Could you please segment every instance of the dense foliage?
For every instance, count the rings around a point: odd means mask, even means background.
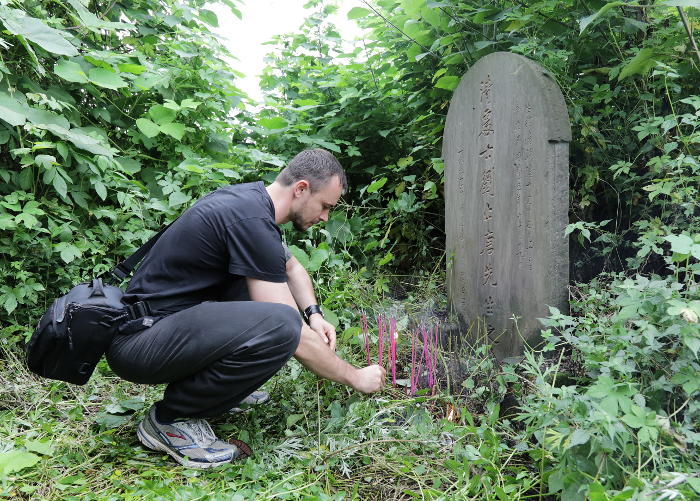
[[[573,279],[589,282],[576,289],[571,312],[554,312],[547,321],[551,345],[567,344],[583,371],[563,384],[556,376],[560,364],[543,364],[532,354],[520,367],[498,370],[487,361],[476,366],[496,382],[468,388],[486,411],[474,423],[465,408],[459,424],[416,419],[410,406],[350,400],[336,387],[313,388],[294,366],[277,381],[282,398],[266,421],[247,420],[253,443],[267,451],[206,487],[176,482],[180,494],[212,498],[241,475],[250,488],[240,498],[304,492],[322,497],[341,489],[334,475],[354,478],[345,490],[356,496],[362,480],[355,471],[382,461],[425,497],[456,496],[471,499],[553,495],[572,500],[694,498],[700,493],[698,447],[700,308],[695,275],[700,265],[697,188],[700,177],[700,57],[696,43],[700,3],[696,0],[626,3],[597,0],[466,2],[455,0],[374,0],[349,11],[367,33],[350,48],[327,18],[337,7],[321,0],[310,0],[308,19],[298,32],[274,38],[261,86],[267,93],[265,106],[253,115],[245,94],[235,87],[236,72],[222,60],[228,53],[210,29],[218,22],[203,0],[66,0],[0,0],[0,306],[5,370],[23,375],[16,356],[46,302],[79,280],[106,271],[197,198],[223,183],[272,179],[280,166],[302,149],[317,146],[333,150],[346,168],[351,186],[342,207],[325,226],[303,234],[285,232],[295,254],[310,269],[322,299],[339,314],[338,323],[352,340],[353,307],[386,292],[390,274],[430,275],[432,291],[443,270],[444,221],[441,135],[452,91],[475,60],[494,51],[512,51],[537,61],[557,79],[565,96],[572,126],[570,216]],[[42,492],[71,489],[81,496],[81,476],[70,475],[95,448],[106,455],[104,485],[110,496],[166,497],[172,478],[143,470],[144,453],[131,449],[130,411],[142,412],[144,394],[124,383],[102,411],[102,402],[117,383],[104,366],[92,386],[68,399],[66,385],[51,384],[48,398],[40,385],[22,375],[25,395],[50,402],[45,415],[35,411],[9,390],[3,398],[14,411],[3,411],[3,490],[13,465],[33,452],[52,462],[47,436],[62,448],[66,483]],[[53,431],[83,418],[101,433],[77,450]],[[508,390],[524,404],[517,425],[497,425],[498,402]],[[264,440],[268,432],[285,445],[277,463],[289,462],[305,474],[262,467],[278,443]],[[126,456],[141,473],[137,482],[121,483],[112,462]],[[335,453],[370,436],[373,447],[393,439],[375,455]],[[412,421],[404,429],[375,418],[381,414]],[[427,450],[396,449],[424,435]],[[48,478],[23,485],[27,494]],[[302,447],[316,447],[316,456],[297,452]],[[332,457],[333,475],[320,461]],[[236,12],[234,0],[220,0]]]

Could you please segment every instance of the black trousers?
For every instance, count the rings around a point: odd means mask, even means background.
[[[225,413],[271,378],[294,354],[299,344],[302,322],[299,312],[283,304],[243,301],[205,302],[157,321],[151,328],[132,335],[117,335],[107,353],[107,360],[112,370],[123,379],[137,383],[157,384],[168,383],[163,399],[158,405],[159,416],[167,422],[179,418],[208,418]]]

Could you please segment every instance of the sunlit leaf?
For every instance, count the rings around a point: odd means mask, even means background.
[[[370,10],[360,7],[354,7],[349,11],[347,16],[348,20],[352,20],[362,18],[368,16],[371,12]]]

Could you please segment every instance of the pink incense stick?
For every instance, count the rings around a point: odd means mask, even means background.
[[[428,345],[428,338],[426,330],[424,324],[421,324],[421,328],[423,340],[423,351],[422,358],[424,357],[426,361],[426,365],[428,374],[428,387],[432,387],[431,355],[430,355]]]
[[[371,365],[370,352],[370,344],[367,317],[364,311],[360,315],[361,328],[364,336],[365,348],[367,359],[368,366]]]
[[[391,355],[390,362],[392,374],[393,382],[393,386],[396,387],[396,352],[397,336],[396,319],[393,315],[390,320],[390,336],[391,344],[390,342],[391,350]]]
[[[384,317],[380,314],[378,318],[378,343],[379,361],[378,359],[379,366],[383,366],[382,361],[383,350],[384,332]]]
[[[415,328],[412,332],[412,356],[411,373],[411,377],[410,394],[415,395],[417,384],[417,377],[415,373],[416,367],[417,344],[416,340],[418,331]]]

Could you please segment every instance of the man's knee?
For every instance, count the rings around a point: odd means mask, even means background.
[[[302,325],[302,320],[297,310],[287,305],[273,303],[269,303],[269,308],[267,316],[267,320],[273,327],[273,335],[270,341],[272,345],[276,346],[281,350],[288,353],[288,359],[295,352],[298,346],[300,338]]]

